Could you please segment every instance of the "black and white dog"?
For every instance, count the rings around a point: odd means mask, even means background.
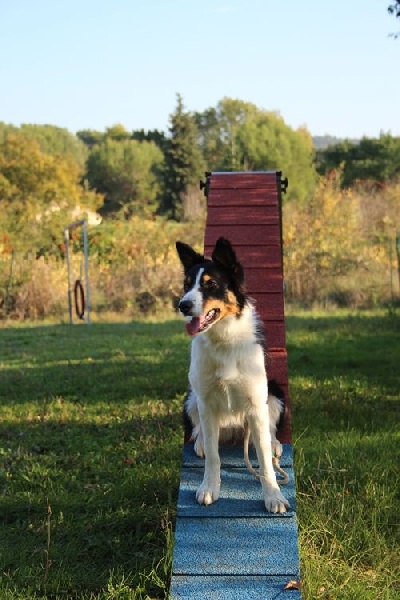
[[[193,337],[189,375],[190,390],[184,406],[193,426],[192,437],[196,454],[205,458],[204,479],[197,491],[196,498],[200,504],[208,505],[218,500],[220,488],[220,460],[218,448],[219,441],[231,436],[232,428],[248,431],[256,448],[260,469],[260,477],[266,510],[282,514],[289,505],[278,486],[273,466],[271,449],[279,457],[282,448],[276,437],[277,424],[281,415],[282,405],[278,398],[269,396],[262,341],[260,337],[260,323],[253,305],[244,290],[244,272],[229,241],[221,236],[216,243],[211,260],[198,253],[188,245],[181,242],[176,243],[177,252],[184,268],[184,292],[179,303],[179,311],[187,319],[186,332]]]

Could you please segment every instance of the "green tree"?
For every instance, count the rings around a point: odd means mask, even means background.
[[[303,204],[307,202],[316,185],[316,172],[313,164],[314,156],[314,150],[311,136],[306,129],[294,130],[285,124],[284,120],[278,115],[264,111],[259,111],[247,119],[238,129],[236,137],[236,151],[239,168],[256,171],[261,170],[283,170],[290,182],[287,199]]]
[[[170,117],[169,136],[166,141],[165,156],[164,187],[160,209],[160,213],[177,220],[189,217],[188,205],[188,199],[198,198],[202,197],[197,192],[199,179],[203,175],[204,167],[204,160],[198,144],[198,132],[194,117],[185,110],[181,96],[178,93],[176,110]]]
[[[138,130],[134,130],[132,133],[132,139],[142,142],[145,141],[150,142],[154,142],[164,153],[166,145],[166,136],[165,132],[156,129],[147,131],[143,129]]]
[[[84,129],[86,130],[81,130],[76,133],[77,137],[90,149],[95,145],[100,143],[104,140],[105,134],[99,131],[88,129]]]
[[[237,142],[237,138],[240,127],[248,120],[250,116],[255,114],[258,110],[255,105],[239,100],[229,98],[225,98],[218,103],[217,107],[208,109],[202,113],[195,113],[195,119],[198,124],[199,130],[199,143],[204,156],[205,157],[208,170],[237,170],[242,168],[240,153]]]
[[[304,202],[314,190],[316,182],[316,174],[314,164],[314,150],[311,135],[304,129],[294,130],[287,125],[279,114],[259,109],[253,104],[228,98],[224,98],[215,109],[209,109],[203,113],[196,113],[195,118],[199,126],[199,143],[206,160],[207,169],[211,171],[226,170],[282,170],[290,180],[288,199]]]
[[[198,130],[198,142],[202,152],[207,170],[220,170],[225,161],[226,148],[220,126],[220,116],[218,108],[211,107],[202,112],[195,112],[193,116]]]
[[[360,181],[370,181],[382,183],[392,180],[400,174],[400,137],[394,137],[389,134],[381,134],[379,138],[362,138],[358,144],[354,144],[347,140],[318,153],[318,172],[323,175],[340,167],[343,172],[342,186],[347,188]]]
[[[88,158],[86,175],[90,187],[105,195],[105,202],[102,212],[110,214],[115,213],[122,209],[126,215],[137,214],[144,215],[155,212],[158,206],[158,196],[160,192],[160,183],[163,161],[163,155],[160,149],[152,142],[140,142],[133,140],[117,141],[113,139],[106,139],[101,143],[93,147]]]

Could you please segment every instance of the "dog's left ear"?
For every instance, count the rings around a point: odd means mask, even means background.
[[[197,264],[201,264],[205,262],[205,257],[195,251],[192,247],[185,243],[178,241],[176,243],[176,248],[181,262],[184,268],[185,273],[190,270],[193,266]]]
[[[212,255],[212,260],[218,263],[227,269],[233,272],[237,281],[241,285],[244,281],[244,273],[242,265],[238,262],[235,251],[233,249],[230,241],[225,238],[220,237],[217,241],[214,249]]]

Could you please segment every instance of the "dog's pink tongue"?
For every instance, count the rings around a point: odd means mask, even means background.
[[[191,336],[195,336],[199,331],[201,323],[201,319],[198,317],[193,317],[190,321],[186,323],[186,332]]]

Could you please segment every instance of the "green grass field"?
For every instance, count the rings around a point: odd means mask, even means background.
[[[49,598],[106,599],[166,598],[168,592],[176,498],[179,481],[182,437],[181,408],[187,381],[189,343],[181,322],[173,319],[158,323],[102,324],[72,327],[65,325],[0,328],[0,599],[8,600]],[[293,402],[293,422],[303,594],[303,598],[393,600],[399,597],[398,545],[399,479],[398,459],[399,441],[397,413],[400,387],[400,319],[390,315],[320,316],[297,314],[287,317],[291,397]]]

